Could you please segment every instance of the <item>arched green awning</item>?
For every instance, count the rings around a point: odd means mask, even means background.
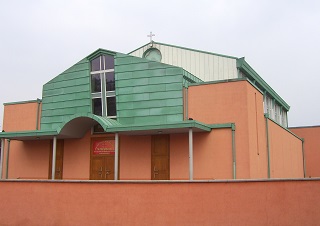
[[[109,128],[114,127],[121,126],[121,124],[117,121],[116,120],[105,117],[99,116],[89,113],[85,114],[76,114],[70,117],[57,128],[57,130],[58,136],[68,138],[78,138],[83,137],[86,132],[96,124],[100,124],[105,131]]]

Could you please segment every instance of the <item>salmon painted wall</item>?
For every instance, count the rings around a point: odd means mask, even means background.
[[[81,179],[88,180],[90,176],[90,150],[91,134],[91,130],[89,130],[82,139],[64,139],[64,145],[63,168],[63,179]]]
[[[50,145],[50,141],[46,140],[28,141],[19,141],[11,140],[10,143],[9,159],[8,170],[8,179],[48,179],[49,157]],[[7,149],[8,142],[6,140],[4,151],[3,174],[3,178],[5,178],[6,171],[6,167]]]
[[[272,121],[268,119],[269,142],[270,146],[270,168],[271,178],[304,178],[303,169],[303,162],[302,145],[302,141]]]
[[[249,143],[250,173],[250,178],[267,178],[268,174],[266,140],[266,129],[264,113],[263,100],[263,95],[254,87],[250,84],[248,82],[246,87],[247,91],[247,99],[248,121],[248,138]]]
[[[151,136],[129,136],[121,135],[119,139],[120,141],[120,151],[119,155],[120,159],[119,165],[120,163],[119,175],[120,180],[151,180]]]
[[[28,103],[10,104],[4,105],[3,127],[3,130],[5,130],[5,132],[22,131],[31,130],[36,130],[37,117],[38,107],[39,104],[36,102],[26,102]],[[38,120],[38,125],[40,125],[41,109],[41,102],[40,105]]]
[[[159,183],[149,182],[139,183],[81,182],[22,182],[0,181],[0,207],[1,211],[0,218],[0,225],[23,225],[27,226],[42,225],[127,225],[207,225],[237,225],[241,226],[272,225],[288,225],[292,226],[309,225],[319,225],[320,219],[319,209],[320,205],[319,180],[303,180],[299,181],[263,181],[227,182]]]
[[[194,133],[194,179],[232,179],[233,177],[232,149],[232,133],[231,129],[215,129],[208,133]]]
[[[238,81],[234,82],[218,83],[194,86],[190,86],[188,89],[188,117],[192,118],[195,120],[209,124],[234,123],[236,124],[236,130],[235,134],[237,173],[237,179],[242,178],[250,178],[249,138],[248,112],[247,105],[248,107],[247,89],[248,81]],[[229,155],[229,151],[225,153]]]
[[[315,126],[313,127],[306,127],[294,128],[290,128],[291,131],[299,136],[299,137],[304,138],[304,145],[305,159],[306,177],[320,177],[320,126]]]
[[[171,134],[170,137],[170,179],[173,180],[188,180],[189,178],[189,150],[188,135],[189,134],[186,133],[182,134]]]

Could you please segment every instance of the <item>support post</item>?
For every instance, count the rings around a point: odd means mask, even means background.
[[[118,170],[119,154],[119,137],[118,133],[115,133],[115,157],[114,172],[114,180],[118,180]]]
[[[1,155],[0,159],[1,157],[0,162],[0,179],[4,178],[2,177],[3,171],[3,164],[4,150],[4,146],[5,140],[3,137],[1,140]]]
[[[193,133],[192,128],[189,128],[189,180],[193,180]]]
[[[8,175],[9,165],[9,160],[10,146],[10,139],[6,140],[8,141],[7,153],[6,158],[6,177],[4,178],[8,179]]]
[[[52,160],[52,172],[51,179],[53,180],[55,179],[56,163],[56,150],[57,138],[58,137],[54,136],[53,141],[53,145]]]
[[[233,167],[233,179],[236,179],[236,159],[235,144],[235,124],[232,124],[232,151]]]

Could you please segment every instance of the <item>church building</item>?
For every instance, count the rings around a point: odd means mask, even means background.
[[[127,54],[99,48],[44,84],[41,99],[4,103],[3,131],[0,135],[2,141],[1,148],[0,174],[2,179],[51,179],[74,180],[206,180],[229,179],[286,178],[305,178],[305,161],[303,140],[288,129],[287,113],[290,107],[259,75],[243,58],[233,57],[151,41]]]

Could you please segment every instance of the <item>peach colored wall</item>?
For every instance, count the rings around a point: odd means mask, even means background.
[[[231,82],[191,86],[188,89],[188,117],[198,121],[210,124],[217,124],[234,122],[236,125],[235,140],[236,146],[237,178],[250,178],[249,138],[248,113],[248,105],[247,88],[250,84],[246,81],[240,81],[236,82]]]
[[[182,134],[171,134],[170,137],[170,179],[173,180],[189,179],[189,150],[188,135],[189,134],[186,133]]]
[[[288,225],[292,226],[309,225],[319,225],[320,219],[319,211],[320,205],[319,180],[296,181],[226,182],[166,183],[107,183],[85,182],[78,183],[62,182],[22,182],[0,181],[0,207],[1,211],[0,218],[1,225],[89,225],[200,225]]]
[[[233,179],[232,146],[232,135],[231,129],[215,129],[209,133],[194,133],[194,179]]]
[[[256,89],[251,85],[247,85],[247,99],[248,121],[248,138],[249,143],[250,173],[250,178],[268,178],[267,163],[266,135],[266,129],[264,113],[263,100],[263,95]]]
[[[145,180],[151,180],[151,136],[126,136],[122,135],[120,138],[120,154],[119,152],[120,160],[120,167],[119,174],[121,180],[132,180],[136,179]]]
[[[317,126],[313,127],[290,128],[291,131],[299,136],[299,137],[304,138],[304,145],[305,159],[306,177],[320,177],[320,138],[319,140],[320,134],[320,126]]]
[[[63,173],[63,179],[89,179],[90,173],[90,150],[91,134],[91,130],[89,130],[82,139],[65,139],[64,142]]]
[[[270,168],[271,178],[303,178],[303,162],[302,145],[302,141],[272,121],[268,119],[268,123],[270,150]]]
[[[19,131],[32,130],[36,130],[38,103],[36,102],[32,102],[28,103],[14,104],[6,105],[4,106],[3,127],[3,128],[6,132]],[[41,115],[39,114],[39,119],[38,123],[40,124],[40,119]],[[41,112],[41,105],[40,108],[39,113]]]
[[[10,145],[9,157],[8,178],[11,179],[15,179],[19,178],[26,179],[48,179],[49,157],[50,143],[48,140],[26,141],[19,141],[11,140]],[[5,178],[6,165],[7,149],[8,142],[6,140],[4,151],[3,174],[3,178]]]

